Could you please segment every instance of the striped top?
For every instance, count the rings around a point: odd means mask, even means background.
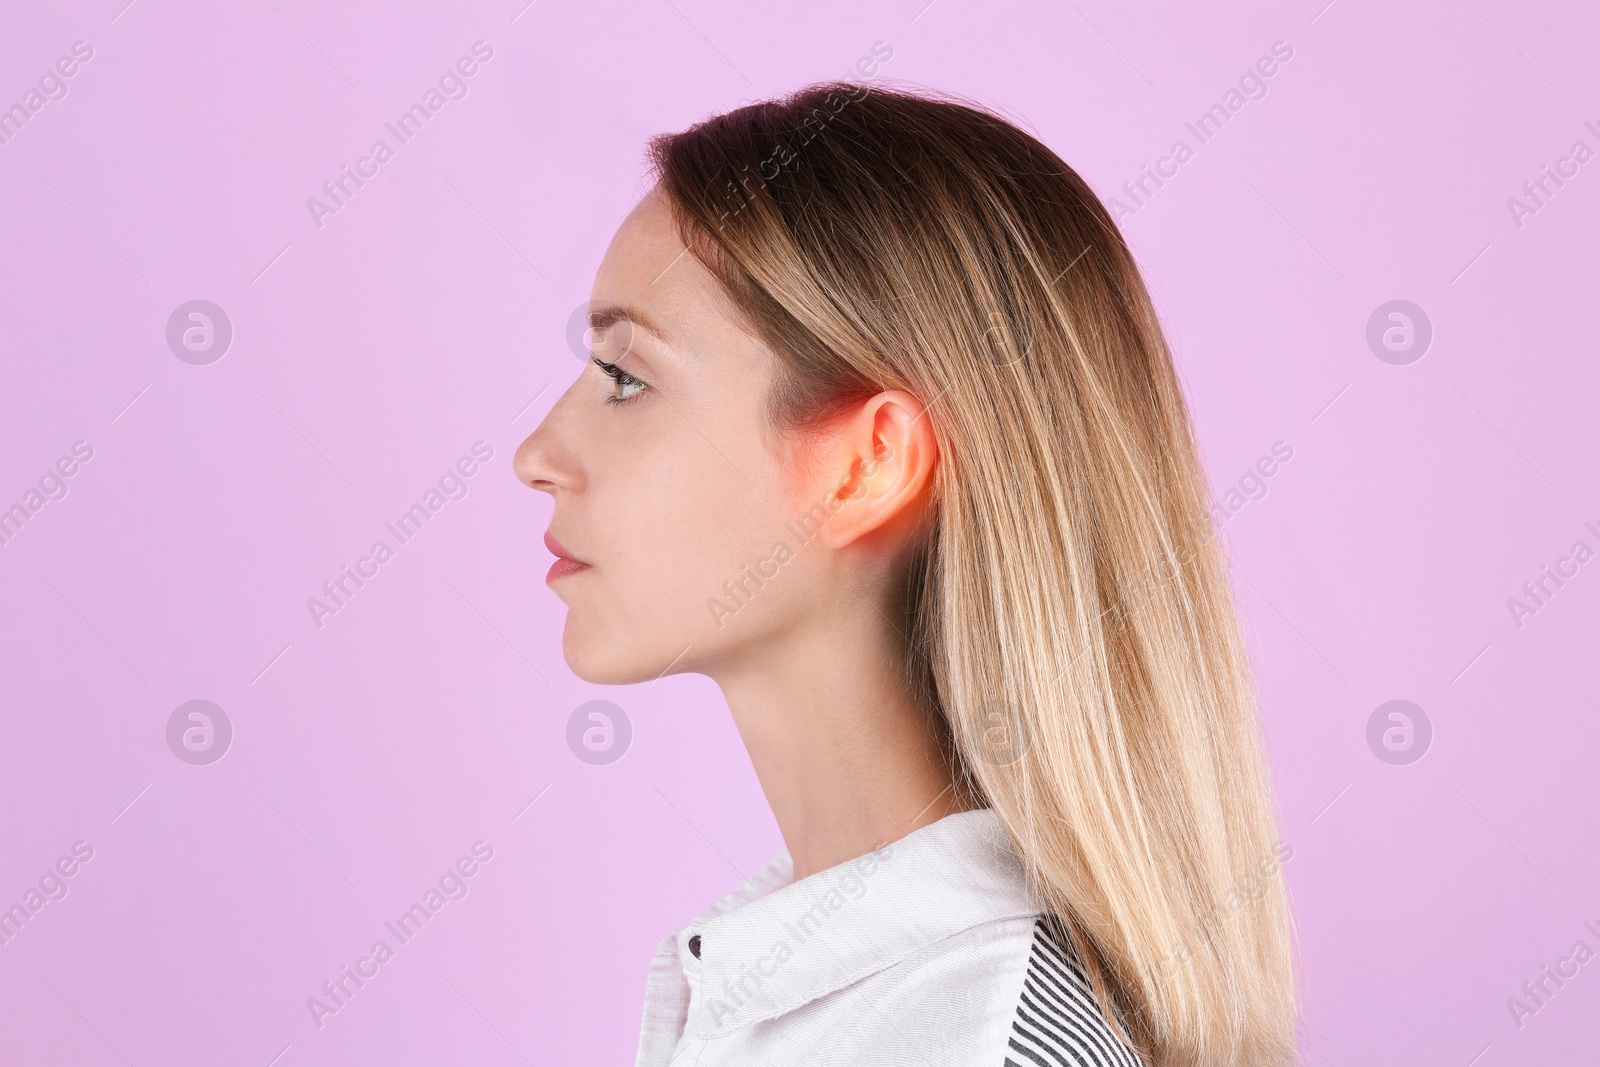
[[[1069,947],[1042,917],[1035,924],[1034,938],[1003,1067],[1145,1067],[1143,1062],[1098,1008],[1090,983]]]

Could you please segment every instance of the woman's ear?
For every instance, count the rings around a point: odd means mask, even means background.
[[[938,444],[925,407],[913,394],[900,390],[887,390],[870,397],[829,429],[826,466],[834,488],[823,503],[828,516],[820,531],[825,546],[839,549],[894,523],[895,519],[909,519],[919,515],[938,461]]]

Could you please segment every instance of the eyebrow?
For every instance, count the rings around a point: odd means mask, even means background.
[[[590,309],[588,319],[591,330],[600,330],[605,329],[619,322],[630,322],[654,336],[658,341],[670,346],[672,342],[669,334],[646,312],[639,308],[622,305],[603,304]]]

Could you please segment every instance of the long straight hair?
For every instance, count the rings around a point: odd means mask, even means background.
[[[908,680],[949,732],[957,774],[1000,818],[1043,905],[1069,937],[1102,1005],[1153,1067],[1274,1067],[1294,1061],[1294,967],[1276,818],[1262,752],[1252,679],[1208,506],[1209,495],[1171,355],[1133,258],[1108,212],[1085,182],[1050,149],[1008,121],[957,100],[834,82],[728,112],[651,142],[650,161],[684,238],[782,364],[770,408],[776,424],[802,428],[884,388],[906,389],[926,403],[940,450],[930,531],[912,557],[905,598]]]

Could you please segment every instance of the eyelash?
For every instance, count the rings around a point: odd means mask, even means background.
[[[596,357],[592,357],[592,362],[616,385],[624,387],[631,386],[640,387],[630,396],[608,396],[604,402],[610,404],[624,404],[633,400],[648,389],[648,384],[621,369],[617,365],[605,362]]]

